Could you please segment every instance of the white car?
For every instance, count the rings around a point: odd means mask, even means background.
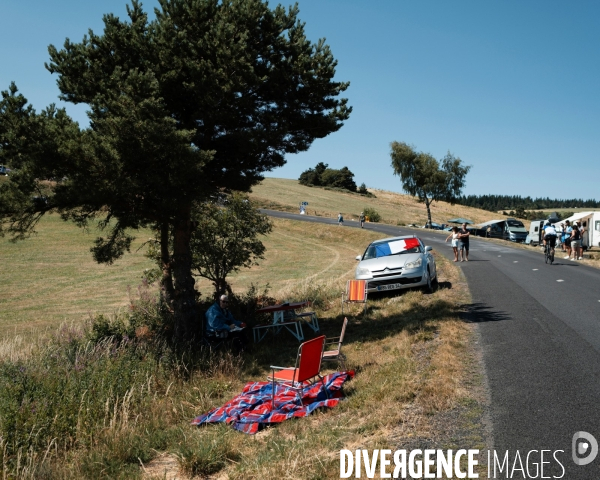
[[[355,258],[360,261],[355,272],[355,279],[360,280],[367,280],[367,293],[421,287],[430,293],[433,289],[433,284],[437,282],[437,273],[435,259],[431,253],[432,247],[424,245],[418,237],[412,236],[400,236],[374,241],[367,247],[363,255]]]

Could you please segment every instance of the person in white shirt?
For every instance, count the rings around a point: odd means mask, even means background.
[[[548,243],[550,245],[552,254],[554,254],[554,249],[556,244],[557,236],[557,232],[554,226],[547,220],[544,225],[544,232],[543,243],[545,247]]]

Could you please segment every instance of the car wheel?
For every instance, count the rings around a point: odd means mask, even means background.
[[[433,285],[429,268],[427,268],[426,273],[426,284],[424,287],[424,291],[427,293],[432,293],[433,291]]]

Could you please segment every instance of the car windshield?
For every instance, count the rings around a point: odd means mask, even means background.
[[[517,220],[508,220],[507,222],[508,226],[513,227],[524,227],[523,223]]]
[[[382,242],[369,245],[363,257],[364,260],[382,257],[391,255],[395,255],[409,253],[421,253],[421,246],[419,240],[416,238],[408,238],[406,239],[393,240],[388,242]]]

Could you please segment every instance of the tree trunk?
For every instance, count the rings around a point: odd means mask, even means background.
[[[173,251],[174,294],[173,299],[175,322],[175,328],[174,335],[177,340],[190,340],[195,336],[201,333],[201,325],[198,324],[195,289],[195,281],[192,275],[192,258],[190,244],[192,232],[191,207],[187,207],[180,216],[181,220],[174,226],[173,236],[174,240]]]
[[[430,207],[431,202],[425,195],[425,201],[427,212],[428,220],[428,224],[431,228],[432,224],[432,221]]]
[[[213,283],[215,290],[215,300],[218,300],[221,294],[226,294],[230,297],[233,293],[231,287],[225,278],[217,278]]]
[[[161,224],[160,237],[161,261],[162,276],[161,281],[161,300],[171,311],[173,310],[174,290],[172,272],[172,266],[169,248],[169,226],[166,222]]]

